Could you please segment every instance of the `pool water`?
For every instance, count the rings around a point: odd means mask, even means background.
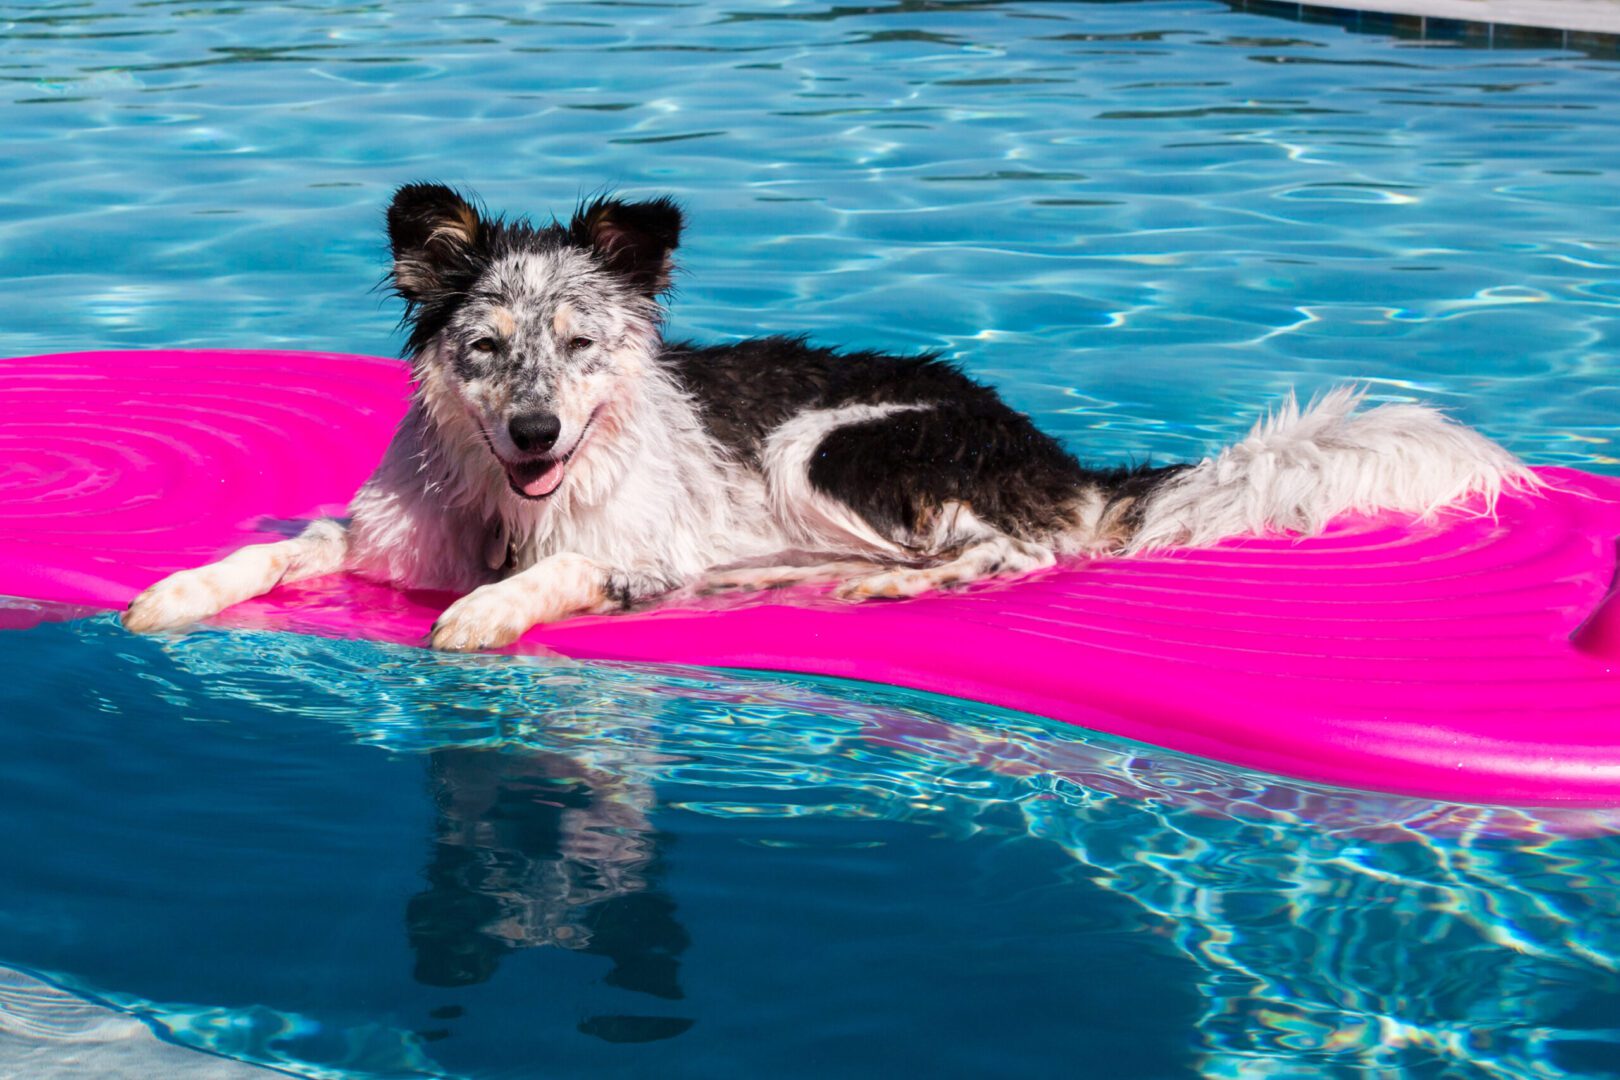
[[[968,703],[834,680],[479,657],[243,631],[133,639],[107,615],[47,622],[20,602],[0,608],[0,847],[0,963],[139,1018],[164,1041],[305,1076],[979,1076],[1042,1072],[1110,1077],[1620,1077],[1620,814],[1456,807],[1291,784]],[[1435,400],[1535,462],[1615,473],[1620,331],[1620,61],[1612,54],[1385,37],[1192,2],[315,4],[89,1],[0,5],[0,348],[6,353],[165,345],[392,351],[398,306],[373,288],[385,266],[380,211],[395,184],[432,178],[473,186],[493,208],[547,215],[598,189],[676,194],[690,214],[671,332],[711,340],[769,331],[957,357],[1091,461],[1199,456],[1284,392],[1361,379],[1377,398]],[[0,1074],[58,1036],[0,999]]]

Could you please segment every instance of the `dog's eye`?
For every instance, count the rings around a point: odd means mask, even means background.
[[[588,337],[574,337],[568,342],[568,346],[571,351],[581,351],[589,348],[595,344],[595,340]]]
[[[497,347],[497,342],[492,338],[484,337],[476,340],[471,343],[470,347],[472,351],[482,353],[493,353]]]

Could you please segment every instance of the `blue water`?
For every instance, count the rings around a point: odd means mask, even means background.
[[[1319,791],[960,702],[831,681],[478,658],[239,631],[135,640],[103,617],[4,631],[0,643],[0,960],[141,1016],[162,1038],[310,1076],[725,1076],[1474,1077],[1620,1076],[1620,824]],[[706,338],[805,330],[828,342],[948,352],[1093,460],[1198,456],[1282,392],[1358,378],[1379,397],[1436,400],[1533,460],[1615,472],[1620,330],[1620,61],[1608,54],[1383,37],[1186,2],[334,4],[85,1],[0,5],[0,348],[6,353],[184,344],[390,352],[398,309],[381,294],[381,208],[394,184],[427,177],[473,186],[495,208],[548,214],[601,187],[680,196],[691,218],[672,332]]]

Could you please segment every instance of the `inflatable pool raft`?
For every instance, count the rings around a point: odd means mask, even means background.
[[[1613,599],[1620,520],[1620,480],[1546,468],[1544,492],[1504,496],[1494,520],[1462,508],[1425,523],[1394,517],[1341,519],[1319,538],[1257,537],[1202,550],[1062,567],[1027,580],[908,600],[842,605],[805,594],[744,602],[682,601],[647,613],[575,619],[532,631],[518,646],[572,656],[812,673],[891,683],[1008,707],[1240,766],[1343,786],[1480,803],[1620,805],[1620,602]],[[398,361],[310,352],[91,352],[0,361],[0,594],[116,609],[165,573],[209,561],[245,543],[284,537],[311,517],[339,512],[381,455],[408,395],[408,373]],[[279,590],[226,613],[221,623],[420,644],[447,596],[410,595],[340,575]]]

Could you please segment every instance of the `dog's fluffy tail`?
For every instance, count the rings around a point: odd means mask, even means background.
[[[1483,496],[1483,512],[1491,514],[1502,491],[1538,487],[1539,479],[1506,449],[1428,406],[1390,403],[1359,411],[1364,392],[1354,387],[1339,387],[1301,409],[1291,393],[1278,411],[1259,421],[1244,440],[1172,478],[1146,498],[1139,526],[1127,545],[1130,554],[1176,546],[1206,545],[1230,536],[1283,530],[1312,535],[1341,512],[1394,510],[1426,515],[1474,495]]]

